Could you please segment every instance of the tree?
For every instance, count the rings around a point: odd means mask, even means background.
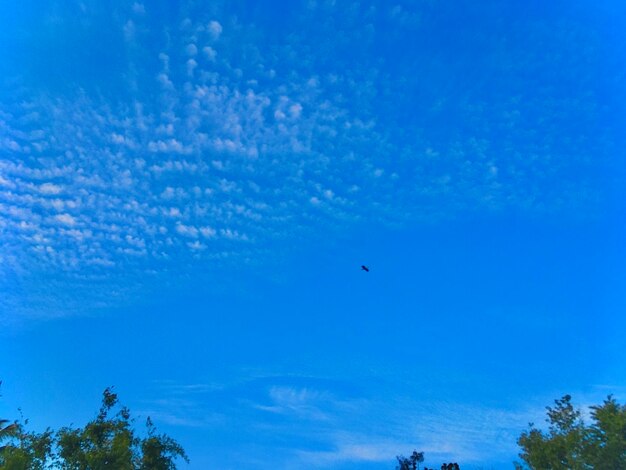
[[[25,432],[25,424],[16,422],[10,437],[10,444],[0,450],[0,468],[10,470],[41,470],[49,468],[59,468],[65,470],[103,470],[112,468],[118,470],[172,470],[176,468],[176,460],[180,458],[188,462],[188,458],[182,446],[167,435],[158,434],[150,418],[147,419],[147,436],[142,438],[136,433],[128,408],[119,406],[118,396],[108,387],[103,394],[102,405],[95,419],[89,422],[82,428],[64,427],[55,433],[49,429],[40,434]]]
[[[139,468],[142,470],[170,470],[175,469],[174,460],[177,456],[184,458],[187,462],[187,458],[183,449],[176,441],[165,435],[157,435],[155,428],[149,417],[146,424],[148,429],[148,437],[141,442],[141,447],[142,455]]]
[[[0,453],[2,453],[7,447],[7,445],[1,445],[4,442],[16,436],[18,429],[18,425],[14,422],[10,422],[9,420],[0,418]],[[0,380],[0,387],[2,383]]]
[[[524,451],[519,455],[530,468],[545,469],[583,469],[581,457],[585,431],[584,425],[580,417],[581,413],[572,406],[571,396],[566,395],[560,399],[555,400],[555,407],[546,407],[549,426],[547,434],[531,426],[530,431],[522,434],[518,440],[518,443]]]
[[[0,447],[0,468],[8,470],[43,470],[49,467],[52,456],[53,435],[52,431],[48,429],[44,432],[39,434],[24,430],[28,422],[27,420],[22,423],[17,421],[13,423],[9,438],[11,443]]]
[[[549,425],[547,432],[541,431],[530,424],[530,429],[522,433],[517,442],[522,450],[520,456],[524,463],[515,465],[519,469],[525,468],[559,470],[563,469],[582,470],[600,468],[607,470],[617,470],[626,468],[626,406],[620,405],[610,396],[601,405],[590,407],[592,424],[587,427],[581,417],[581,412],[572,405],[571,396],[567,395],[555,401],[555,407],[547,407],[547,421]]]
[[[419,464],[424,461],[424,452],[418,452],[414,450],[410,457],[407,458],[402,456],[397,456],[398,463],[397,470],[419,470]]]
[[[588,432],[589,436],[588,448],[586,449],[587,459],[593,468],[612,469],[622,469],[626,468],[626,405],[620,405],[610,395],[601,406],[591,406],[591,415],[593,423]]]
[[[419,464],[424,462],[424,452],[413,451],[410,457],[398,456],[396,458],[399,464],[396,466],[396,470],[419,470]],[[459,464],[455,463],[443,463],[441,466],[441,470],[460,470]],[[424,466],[424,470],[434,470],[436,469],[425,467]]]
[[[4,419],[0,419],[0,444],[5,441],[15,436],[17,429],[17,425],[14,421],[12,424],[9,420]],[[3,445],[4,446],[0,446],[0,452],[7,447]]]
[[[138,443],[131,426],[130,419],[130,414],[127,408],[122,407],[114,416],[110,416],[111,411],[118,403],[117,395],[108,388],[103,393],[102,405],[96,419],[90,422],[83,428],[73,429],[69,427],[63,428],[57,433],[59,450],[59,455],[67,469],[76,470],[88,469],[95,470],[114,468],[121,470],[132,470],[137,459],[136,450]]]

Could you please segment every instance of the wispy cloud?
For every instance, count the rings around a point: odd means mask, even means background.
[[[173,425],[206,427],[206,432],[215,432],[223,426],[225,430],[234,427],[241,430],[238,454],[254,461],[256,452],[277,452],[276,441],[281,443],[280,455],[274,455],[273,464],[286,468],[334,468],[340,465],[373,462],[393,462],[394,456],[417,449],[425,452],[429,462],[456,460],[469,465],[511,459],[517,452],[516,439],[529,422],[543,416],[544,408],[540,403],[520,409],[418,399],[397,395],[381,400],[373,394],[348,392],[344,383],[303,377],[258,377],[218,385],[213,384],[167,385],[156,390],[164,398],[153,402],[152,413]],[[375,387],[376,379],[372,378],[367,388]]]

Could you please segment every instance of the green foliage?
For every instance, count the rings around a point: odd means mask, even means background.
[[[52,456],[53,434],[49,429],[40,434],[25,431],[25,426],[27,422],[22,423],[16,421],[6,428],[2,429],[8,429],[8,433],[3,435],[3,439],[9,442],[9,443],[0,447],[0,468],[8,470],[41,470],[45,469]]]
[[[0,453],[7,447],[4,445],[2,445],[3,442],[15,436],[17,429],[17,423],[11,423],[9,420],[0,418]],[[0,387],[2,383],[0,380]]]
[[[541,470],[581,470],[592,469],[617,470],[626,468],[626,406],[620,405],[610,396],[599,406],[591,406],[592,425],[588,426],[582,420],[580,411],[574,408],[569,395],[565,395],[562,399],[555,400],[555,407],[547,407],[547,421],[549,425],[547,433],[539,430],[531,424],[530,429],[519,436],[518,443],[522,450],[520,456],[525,465],[515,464],[518,469],[527,468]]]
[[[63,428],[58,433],[59,456],[68,470],[103,470],[107,468],[114,468],[122,470],[130,470],[134,468],[133,463],[137,458],[135,449],[138,443],[131,427],[129,411],[125,408],[121,408],[114,416],[110,417],[111,411],[118,402],[117,395],[107,388],[103,395],[103,402],[97,418],[81,429]]]
[[[610,395],[601,406],[591,406],[591,416],[594,424],[589,428],[588,434],[589,434],[587,458],[592,468],[613,469],[622,469],[626,468],[626,405],[619,405]]]
[[[419,464],[424,461],[424,452],[418,452],[414,450],[410,457],[407,458],[403,456],[397,456],[396,458],[398,461],[398,466],[395,468],[398,470],[419,470]]]
[[[18,429],[17,423],[11,423],[5,419],[0,419],[0,444],[9,439],[15,436]],[[7,447],[4,445],[0,447],[0,452]]]
[[[139,468],[142,470],[170,470],[175,469],[174,458],[180,456],[187,460],[184,450],[176,441],[165,435],[157,435],[153,423],[149,417],[146,423],[148,430],[148,437],[141,442],[142,457]]]
[[[49,429],[40,434],[24,432],[24,425],[16,422],[10,426],[4,437],[10,443],[0,448],[0,468],[10,470],[41,470],[51,468],[57,468],[65,470],[103,470],[107,469],[126,470],[171,470],[176,468],[176,459],[188,460],[184,450],[176,441],[164,434],[157,434],[152,421],[148,417],[147,424],[147,437],[142,438],[137,435],[128,408],[119,407],[118,396],[108,387],[103,394],[102,404],[97,417],[82,428],[65,427],[55,433]]]

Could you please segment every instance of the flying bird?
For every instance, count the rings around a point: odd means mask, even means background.
[[[362,264],[361,269],[364,271],[369,272],[369,268],[367,266],[363,265]]]

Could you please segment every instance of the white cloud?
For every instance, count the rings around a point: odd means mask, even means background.
[[[145,5],[139,2],[134,2],[132,8],[133,12],[137,14],[145,14]]]
[[[167,216],[175,218],[178,218],[182,217],[182,214],[179,208],[175,207],[173,207],[166,210],[165,213]]]
[[[496,407],[474,406],[461,403],[434,401],[420,401],[413,398],[398,396],[382,401],[352,395],[345,397],[340,393],[310,385],[289,385],[282,376],[279,385],[268,385],[269,377],[254,377],[242,388],[240,382],[230,391],[228,385],[169,386],[168,390],[186,406],[181,414],[191,419],[213,413],[209,395],[213,390],[227,391],[236,405],[230,412],[237,417],[237,423],[256,429],[259,434],[257,442],[265,442],[266,436],[271,436],[270,440],[298,436],[298,440],[280,456],[275,455],[274,463],[282,468],[333,468],[346,463],[388,462],[393,456],[417,448],[425,452],[428,464],[452,458],[470,465],[492,460],[505,460],[516,453],[515,439],[528,423],[543,415],[544,411],[542,404],[521,409],[501,409]],[[319,384],[319,379],[297,377],[293,382]],[[313,439],[318,445],[316,450],[310,450],[300,444]],[[166,399],[167,409],[173,410],[171,399]],[[225,421],[231,423],[227,410],[223,410]],[[266,448],[262,448],[258,451],[265,454],[271,448],[271,444]],[[371,377],[372,383],[379,381],[376,377]],[[242,403],[249,405],[248,411]],[[204,425],[214,427],[215,423]]]
[[[168,74],[164,72],[157,74],[157,79],[160,84],[161,84],[163,88],[168,89],[173,89],[174,87],[173,83],[169,78]]]
[[[175,196],[175,189],[171,187],[167,187],[161,194],[161,198],[168,200],[173,199]]]
[[[159,60],[162,62],[164,71],[169,71],[169,67],[170,59],[169,55],[163,52],[160,52],[158,56]]]
[[[207,30],[210,34],[213,39],[216,40],[221,36],[223,29],[221,25],[218,21],[213,20],[211,21],[210,21],[207,27]]]
[[[7,138],[2,138],[4,139],[0,139],[0,148],[16,152],[20,152],[23,150],[21,146],[14,140]]]
[[[196,240],[197,241],[192,242],[188,242],[187,245],[189,248],[195,251],[202,251],[207,249],[207,246],[204,244]]]
[[[196,238],[198,237],[199,230],[196,227],[182,224],[178,223],[176,226],[176,231],[180,234],[187,237]]]
[[[135,24],[132,20],[128,20],[125,24],[123,28],[124,37],[127,42],[132,42],[135,38],[136,32],[136,28]]]
[[[55,220],[64,225],[70,226],[74,226],[76,224],[76,220],[72,215],[65,213],[61,214],[59,214],[55,216],[54,217]]]
[[[552,158],[527,161],[508,152],[509,141],[496,151],[489,139],[489,121],[477,126],[484,135],[443,141],[428,137],[428,131],[408,127],[400,132],[395,125],[378,118],[378,109],[388,109],[393,116],[393,102],[403,99],[401,83],[413,83],[411,76],[394,77],[378,69],[339,69],[330,74],[317,72],[315,48],[302,62],[299,47],[308,36],[295,30],[299,40],[260,47],[258,26],[227,18],[224,23],[235,28],[237,44],[230,44],[219,22],[201,23],[190,17],[168,32],[168,37],[152,50],[134,43],[126,64],[139,81],[144,80],[146,86],[127,90],[133,97],[123,106],[87,91],[79,95],[46,97],[42,90],[24,90],[35,98],[0,103],[0,146],[8,154],[0,158],[0,223],[5,241],[0,257],[6,260],[9,250],[25,273],[32,264],[31,250],[56,253],[39,261],[49,269],[62,271],[65,266],[96,266],[92,259],[110,260],[115,268],[136,274],[148,269],[135,256],[174,260],[183,258],[192,250],[196,258],[215,260],[228,250],[231,258],[274,236],[293,236],[313,217],[330,224],[349,224],[358,217],[393,222],[430,217],[424,207],[445,205],[449,218],[467,206],[518,207],[549,206],[549,202],[539,192],[547,177],[558,181],[556,167],[573,168],[576,158],[565,160],[552,151]],[[139,41],[145,24],[143,3],[134,0],[132,22],[134,41]],[[519,155],[544,155],[552,144],[524,143]],[[550,185],[554,198],[574,205],[581,197]],[[90,229],[92,254],[60,237],[77,241],[81,234]],[[497,112],[515,120],[520,104],[502,102]],[[194,242],[201,236],[208,248],[199,254]],[[331,32],[331,18],[319,31]],[[133,245],[135,239],[143,239],[144,247]],[[219,65],[206,63],[215,60],[219,48]],[[148,66],[158,57],[157,69]],[[221,19],[218,6],[212,14]],[[393,13],[397,21],[404,10]]]
[[[41,194],[48,195],[56,195],[62,192],[63,188],[61,186],[51,183],[45,183],[40,186],[39,187],[39,191]]]
[[[169,139],[167,140],[162,140],[152,141],[148,143],[148,150],[155,152],[159,152],[188,153],[192,150],[189,148],[184,146],[182,143],[175,139]]]
[[[303,109],[302,105],[298,103],[295,103],[289,107],[290,116],[296,119],[300,117]]]
[[[216,230],[210,227],[201,227],[199,230],[203,237],[206,238],[212,238],[216,236],[217,232]]]
[[[198,65],[197,61],[196,61],[193,59],[189,59],[186,63],[187,71],[187,75],[189,76],[193,76],[194,71]]]
[[[87,260],[86,262],[88,265],[92,265],[109,268],[110,268],[116,265],[115,264],[112,260],[103,258],[95,257],[97,258],[92,258]]]
[[[348,462],[356,463],[359,462],[386,462],[390,460],[390,456],[397,455],[399,448],[411,448],[410,444],[391,441],[382,441],[374,442],[366,437],[360,437],[361,443],[350,442],[359,438],[355,436],[347,439],[344,437],[349,442],[338,442],[336,449],[328,451],[298,451],[297,454],[303,465],[310,466],[331,468],[338,465]]]
[[[213,48],[209,46],[205,46],[202,50],[205,56],[209,61],[213,61],[216,59],[217,53]]]
[[[15,183],[5,178],[0,175],[0,186],[3,186],[9,188],[13,188],[15,187]]]
[[[64,210],[66,206],[66,204],[64,200],[60,199],[54,199],[50,201],[51,206],[56,210],[59,211],[59,212]]]
[[[231,229],[227,228],[228,229],[220,229],[220,235],[224,238],[231,240],[237,240],[246,241],[249,239],[248,238],[245,234],[241,234],[236,230]]]

